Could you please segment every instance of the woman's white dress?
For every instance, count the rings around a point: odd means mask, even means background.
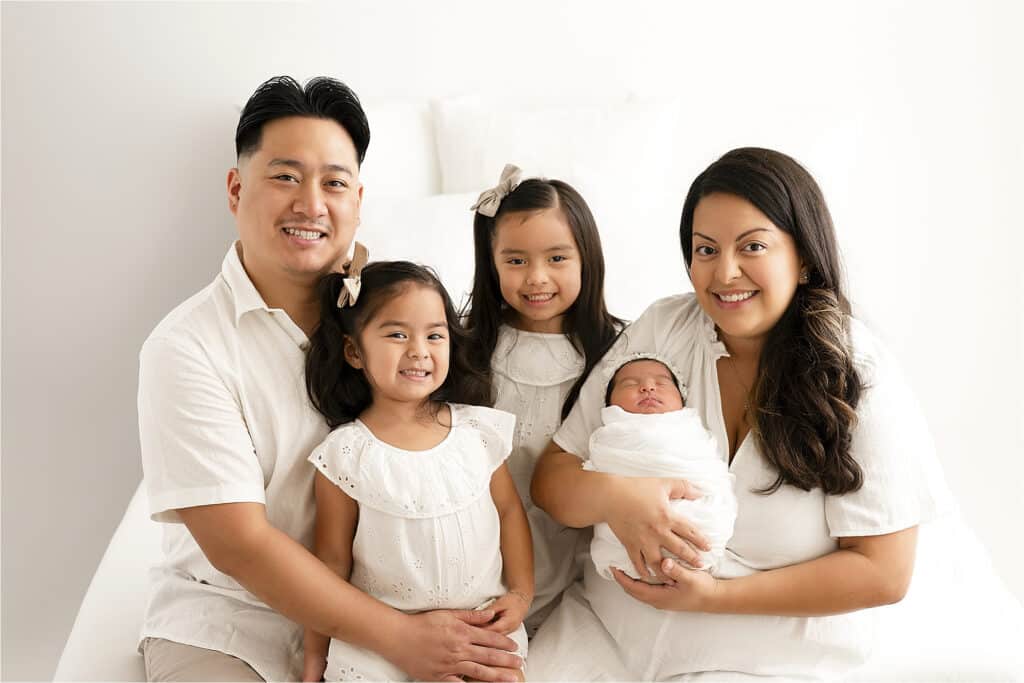
[[[351,584],[392,607],[411,613],[437,609],[477,609],[507,592],[503,581],[499,515],[490,494],[491,476],[510,454],[515,417],[505,412],[484,407],[450,404],[452,425],[447,437],[435,447],[424,451],[405,451],[381,441],[359,420],[337,427],[308,458],[320,472],[358,503],[359,516],[352,547]],[[332,638],[324,680],[411,680],[405,673],[375,653]],[[519,652],[525,657],[527,644],[524,626],[509,636],[519,644]]]
[[[662,612],[635,600],[587,567],[583,583],[572,587],[532,642],[531,679],[540,680],[688,679],[698,672],[728,672],[765,676],[838,678],[864,661],[872,649],[877,609],[823,617],[800,617]],[[909,528],[936,516],[950,501],[924,417],[898,368],[876,338],[855,319],[850,324],[856,367],[867,387],[858,406],[851,452],[865,474],[863,486],[856,492],[835,496],[785,485],[768,496],[755,491],[772,484],[777,476],[750,435],[741,444],[728,468],[735,478],[738,514],[726,555],[750,573],[811,560],[836,550],[839,537],[878,535]],[[622,336],[601,364],[617,364],[631,353],[653,351],[670,359],[685,376],[678,378],[689,387],[688,405],[699,412],[718,443],[722,461],[728,463],[727,440],[715,363],[728,353],[692,293],[657,300]],[[587,460],[590,434],[599,426],[604,389],[596,371],[582,389],[580,400],[553,439],[565,450]]]
[[[584,360],[565,335],[528,332],[502,325],[492,360],[493,379],[496,395],[495,408],[512,413],[517,417],[512,451],[508,465],[527,514],[533,539],[535,575],[535,597],[526,621],[528,631],[532,634],[551,610],[564,589],[580,576],[582,562],[577,557],[578,552],[585,553],[590,533],[562,526],[534,504],[530,495],[530,483],[536,461],[553,436],[561,421],[561,408],[566,396],[583,369]]]

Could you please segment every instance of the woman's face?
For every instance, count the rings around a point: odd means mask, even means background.
[[[699,303],[716,325],[724,341],[761,341],[780,319],[790,303],[797,287],[802,264],[792,237],[774,224],[750,202],[736,195],[714,192],[700,200],[694,210],[692,258],[690,275]]]

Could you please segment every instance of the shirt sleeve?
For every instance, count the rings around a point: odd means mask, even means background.
[[[854,320],[854,347],[858,355],[856,363],[866,386],[857,409],[858,420],[851,445],[853,458],[861,465],[864,477],[862,488],[857,491],[837,496],[826,496],[825,513],[830,535],[834,537],[878,535],[906,529],[934,518],[952,508],[952,496],[946,484],[923,413],[902,373],[886,350]]]
[[[150,338],[144,345],[140,357],[138,408],[142,460],[152,519],[159,522],[181,522],[177,509],[202,505],[236,502],[266,503],[264,476],[238,402],[203,352],[169,340]]]

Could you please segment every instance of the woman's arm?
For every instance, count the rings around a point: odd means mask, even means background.
[[[702,493],[684,480],[661,478],[624,477],[582,469],[582,461],[574,455],[565,452],[553,440],[538,460],[531,484],[531,494],[534,502],[561,523],[571,527],[585,527],[601,522],[607,523],[626,549],[637,573],[641,576],[653,575],[646,566],[659,567],[663,547],[690,565],[700,566],[700,559],[694,547],[705,550],[710,548],[707,541],[693,525],[673,513],[669,505],[672,499],[698,499]]]
[[[490,492],[500,519],[500,549],[502,557],[504,579],[507,586],[507,595],[498,598],[492,606],[497,618],[488,628],[503,634],[509,634],[520,626],[534,597],[534,573],[532,540],[528,521],[513,480],[504,463],[491,475]]]
[[[314,485],[316,512],[314,538],[314,554],[341,579],[348,581],[351,572],[352,558],[352,545],[358,520],[358,504],[324,476],[321,472],[316,471]],[[303,681],[321,681],[325,669],[330,637],[306,626],[304,636],[304,666]]]
[[[906,594],[913,572],[917,530],[916,526],[898,532],[876,536],[839,538],[839,549],[816,559],[735,579],[715,579],[705,572],[692,571],[666,558],[662,564],[662,571],[674,581],[673,585],[653,586],[634,580],[616,569],[615,579],[634,598],[660,609],[680,611],[791,616],[820,616],[836,614],[898,602]]]

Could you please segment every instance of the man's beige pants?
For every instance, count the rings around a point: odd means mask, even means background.
[[[264,680],[246,663],[236,657],[217,651],[183,644],[159,638],[146,638],[143,645],[147,681],[209,681],[213,682],[242,681],[262,682]]]

